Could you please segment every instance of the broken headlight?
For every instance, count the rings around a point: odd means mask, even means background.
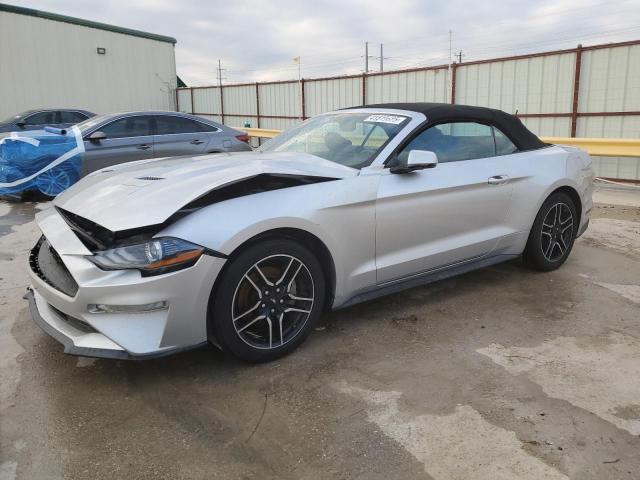
[[[87,258],[104,270],[139,269],[143,276],[156,275],[189,267],[195,264],[206,249],[200,246],[180,239],[166,237],[168,238],[155,238],[147,241],[96,252]]]

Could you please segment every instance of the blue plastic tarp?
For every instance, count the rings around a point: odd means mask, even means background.
[[[77,127],[72,127],[66,131],[50,128],[25,132],[13,132],[4,137],[0,138],[0,195],[17,195],[30,190],[37,190],[48,196],[56,196],[73,184],[80,178],[82,166],[82,155],[84,148],[82,137]]]

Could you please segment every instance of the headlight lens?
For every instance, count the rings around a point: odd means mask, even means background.
[[[151,239],[145,242],[133,244],[102,251],[95,252],[93,256],[86,257],[101,268],[106,270],[137,269],[141,271],[144,276],[155,275],[193,266],[203,253],[205,249],[198,245],[179,239],[167,237]]]

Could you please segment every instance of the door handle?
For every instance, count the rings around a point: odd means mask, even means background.
[[[135,147],[138,149],[145,150],[149,150],[147,149],[151,148],[151,145],[146,144],[142,144]]]
[[[488,180],[488,184],[493,185],[503,185],[508,183],[510,179],[511,178],[507,175],[497,175],[490,177]]]
[[[190,143],[195,145],[199,145],[205,142],[197,139],[195,139],[190,142]]]

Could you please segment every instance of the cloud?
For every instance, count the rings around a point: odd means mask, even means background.
[[[533,2],[523,0],[485,2],[417,0],[395,0],[391,2],[364,0],[238,0],[234,2],[219,0],[183,0],[179,2],[159,2],[152,0],[108,0],[89,4],[83,0],[13,0],[14,4],[177,37],[176,56],[178,74],[190,85],[216,84],[217,58],[222,60],[226,82],[290,79],[297,77],[297,66],[292,63],[292,57],[301,56],[303,76],[309,77],[362,72],[364,62],[364,41],[370,41],[370,66],[377,67],[380,43],[385,43],[385,69],[421,66],[447,63],[449,51],[448,30],[453,30],[453,51],[463,51],[463,60],[468,60],[570,47],[579,43],[590,44],[640,38],[640,27],[633,21],[640,16],[640,4],[634,0],[617,1],[615,10],[604,0],[545,0]]]

